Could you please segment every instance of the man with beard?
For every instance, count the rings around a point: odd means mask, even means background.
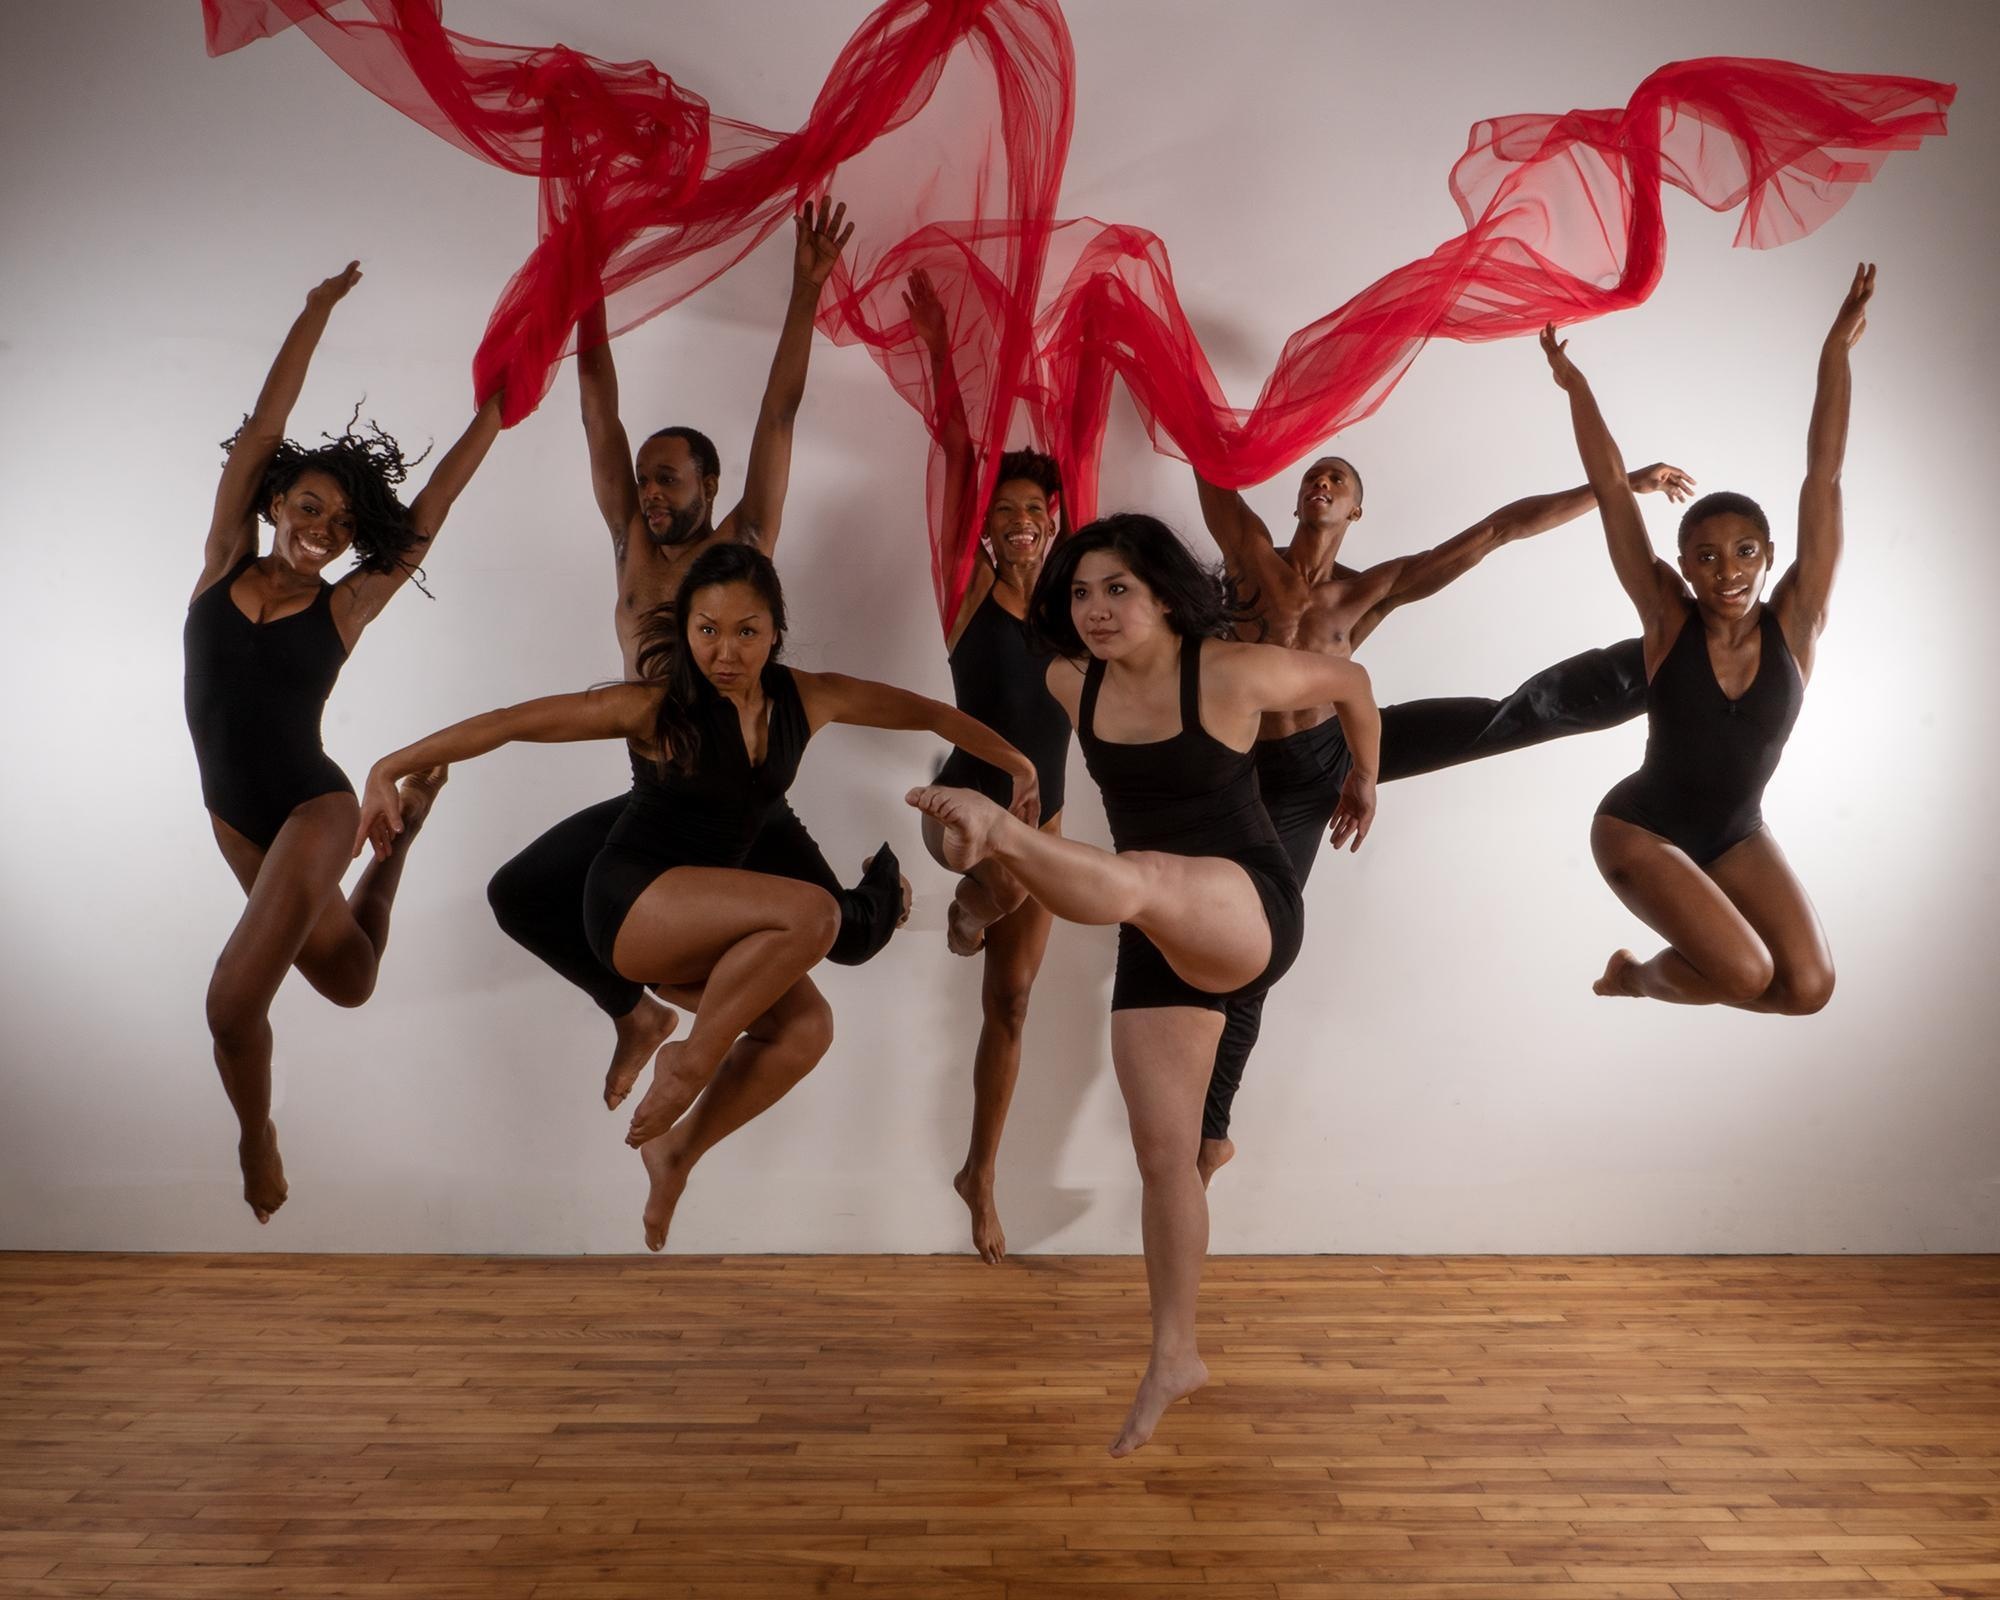
[[[693,427],[671,426],[647,437],[634,460],[618,410],[617,382],[602,303],[584,319],[577,362],[583,419],[595,495],[611,537],[618,588],[613,620],[626,678],[638,676],[638,653],[649,615],[673,600],[683,575],[703,549],[736,541],[773,554],[788,484],[795,418],[803,400],[819,295],[852,230],[842,205],[808,203],[797,219],[791,295],[750,447],[743,498],[718,524],[712,520],[721,464],[713,442]],[[606,1106],[617,1107],[677,1024],[676,1012],[596,959],[585,933],[582,907],[585,878],[628,798],[622,793],[559,822],[500,869],[488,884],[488,899],[503,931],[587,994],[612,1021],[617,1038],[603,1088]],[[878,952],[907,913],[908,887],[886,842],[870,859],[855,890],[844,890],[795,813],[781,805],[744,867],[817,884],[837,899],[842,927],[828,958],[856,965]],[[802,1003],[825,1005],[814,990]],[[754,1047],[758,1024],[744,1036]]]

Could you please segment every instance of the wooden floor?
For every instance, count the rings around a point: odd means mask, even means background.
[[[1778,1600],[1782,1597],[2000,1595],[2000,1258],[1261,1258],[1212,1262],[1202,1322],[1213,1387],[1169,1413],[1151,1447],[1122,1463],[1104,1454],[1143,1361],[1143,1283],[1134,1259],[1039,1258],[988,1269],[969,1258],[531,1259],[0,1254],[0,1596],[645,1597],[871,1596],[871,1600],[1218,1597],[1237,1599]]]

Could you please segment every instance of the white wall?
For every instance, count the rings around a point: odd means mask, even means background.
[[[1365,853],[1320,863],[1301,963],[1273,1000],[1236,1123],[1242,1154],[1214,1191],[1217,1251],[1963,1250],[2000,1248],[1995,982],[1993,527],[1996,32],[1971,5],[1247,7],[1075,4],[1080,109],[1064,210],[1151,224],[1170,240],[1183,292],[1233,394],[1250,397],[1286,333],[1456,229],[1444,175],[1478,116],[1620,103],[1653,66],[1690,55],[1744,53],[1958,80],[1950,138],[1898,158],[1819,235],[1767,255],[1728,249],[1734,223],[1670,194],[1671,260],[1649,305],[1573,335],[1627,451],[1760,495],[1788,527],[1818,343],[1857,257],[1880,259],[1882,289],[1860,348],[1847,490],[1852,547],[1808,704],[1766,809],[1829,927],[1841,988],[1825,1014],[1799,1021],[1593,999],[1588,985],[1613,945],[1646,941],[1589,864],[1586,825],[1599,794],[1638,762],[1641,726],[1387,789]],[[0,1244],[13,1247],[592,1251],[636,1249],[643,1175],[596,1096],[609,1032],[595,1011],[501,936],[482,901],[486,874],[545,824],[622,786],[617,749],[511,750],[459,771],[412,859],[378,996],[343,1013],[292,980],[277,1001],[277,1105],[293,1199],[264,1231],[237,1198],[232,1124],[209,1061],[200,997],[241,898],[211,842],[181,715],[179,630],[219,458],[306,286],[358,254],[368,280],[338,314],[294,419],[300,435],[339,424],[355,396],[403,439],[452,435],[468,410],[467,363],[496,290],[532,238],[533,187],[470,160],[373,101],[295,34],[208,62],[195,6],[129,3],[9,12],[0,245],[0,505],[6,557],[0,1124]],[[963,1152],[979,972],[942,948],[947,876],[925,861],[899,792],[930,768],[928,741],[834,730],[817,742],[794,800],[843,871],[888,835],[919,882],[916,925],[870,968],[827,971],[841,1038],[813,1079],[699,1171],[676,1224],[681,1251],[961,1249],[965,1216],[946,1185]],[[328,748],[354,776],[391,744],[471,711],[613,674],[610,571],[565,371],[545,408],[499,443],[431,563],[438,603],[410,593],[368,635],[329,707]],[[860,352],[820,346],[802,426],[784,556],[799,660],[948,691],[922,556],[919,428]],[[1561,400],[1528,342],[1429,349],[1379,416],[1343,438],[1370,487],[1351,557],[1362,562],[1436,541],[1507,498],[1579,480]],[[1060,928],[1038,993],[1000,1183],[1015,1250],[1135,1249],[1137,1190],[1107,1056],[1108,931]],[[1365,652],[1383,699],[1499,689],[1556,656],[1635,631],[1591,520],[1516,550],[1382,631]],[[450,0],[446,18],[467,32],[669,60],[723,111],[790,126],[865,6],[707,0],[674,6]],[[722,443],[733,494],[786,280],[781,245],[618,347],[630,423],[701,420]],[[1185,469],[1147,455],[1121,409],[1105,496],[1195,523]],[[1071,829],[1104,838],[1079,762]],[[1274,519],[1291,501],[1281,482],[1252,495]]]

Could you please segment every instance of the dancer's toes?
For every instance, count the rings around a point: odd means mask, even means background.
[[[1230,1161],[1235,1153],[1235,1145],[1227,1138],[1205,1138],[1201,1140],[1198,1156],[1198,1171],[1204,1190],[1208,1187],[1215,1172]]]
[[[440,765],[403,779],[397,788],[404,831],[408,833],[420,827],[428,815],[441,789],[448,779],[448,766]]]
[[[680,1014],[674,1009],[643,996],[632,1012],[616,1020],[617,1042],[605,1077],[603,1095],[607,1108],[616,1109],[629,1094],[644,1068],[677,1027]]]
[[[685,1189],[689,1169],[668,1150],[670,1140],[658,1137],[639,1147],[649,1178],[649,1194],[642,1216],[646,1244],[649,1251],[657,1253],[663,1249],[678,1201]]]
[[[1636,956],[1628,949],[1618,949],[1612,954],[1601,977],[1593,983],[1593,993],[1602,996],[1635,997],[1637,992],[1632,985],[1633,972],[1638,964]]]
[[[260,1224],[267,1223],[288,1197],[288,1191],[278,1146],[275,1125],[267,1120],[262,1133],[239,1140],[239,1160],[244,1180],[243,1195]]]
[[[685,1069],[687,1041],[669,1041],[656,1052],[653,1079],[634,1116],[626,1138],[628,1145],[639,1147],[667,1132],[699,1095],[707,1080]]]
[[[1165,1410],[1174,1402],[1195,1392],[1207,1382],[1209,1372],[1197,1356],[1190,1355],[1185,1361],[1163,1365],[1156,1363],[1150,1365],[1140,1384],[1132,1406],[1110,1448],[1113,1458],[1129,1455],[1147,1443]]]
[[[967,1169],[963,1169],[953,1178],[953,1187],[968,1208],[971,1218],[974,1249],[981,1259],[990,1264],[997,1264],[1006,1257],[1006,1240],[997,1214],[991,1179],[980,1181]]]
[[[992,853],[992,832],[1006,819],[1007,813],[990,800],[974,791],[933,785],[913,788],[906,795],[906,802],[938,821],[943,832],[941,851],[946,865],[956,871],[965,872]]]

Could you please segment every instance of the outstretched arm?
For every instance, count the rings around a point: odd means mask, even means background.
[[[978,539],[978,507],[973,503],[977,485],[977,462],[951,348],[946,310],[925,269],[919,268],[910,273],[903,297],[913,330],[929,356],[932,385],[932,430],[944,462],[943,496],[945,548],[939,553],[945,570],[956,571],[964,541]],[[955,636],[955,619],[947,619],[947,631]],[[968,592],[967,603],[977,600],[976,593]]]
[[[1281,620],[1294,620],[1309,600],[1309,586],[1278,552],[1266,523],[1253,511],[1239,491],[1220,488],[1195,471],[1199,502],[1206,527],[1223,555],[1227,568],[1261,613],[1279,613]]]
[[[1820,353],[1816,394],[1808,433],[1807,470],[1800,494],[1797,559],[1773,592],[1772,600],[1789,632],[1807,649],[1823,628],[1844,538],[1841,480],[1849,421],[1852,383],[1849,352],[1865,330],[1867,306],[1875,288],[1876,268],[1871,264],[1860,265]]]
[[[609,342],[605,309],[601,300],[579,321],[577,367],[580,401],[594,494],[601,515],[613,539],[615,558],[622,562],[626,543],[639,512],[638,494],[628,437],[620,417],[617,376]]]
[[[450,510],[486,456],[499,431],[503,394],[496,391],[480,408],[460,438],[445,453],[411,506],[412,545],[387,572],[358,569],[342,580],[339,588],[348,597],[342,627],[349,641],[378,614],[423,563]]]
[[[314,287],[280,347],[253,408],[238,435],[221,475],[206,542],[201,588],[216,580],[255,546],[258,491],[271,458],[285,437],[290,411],[296,403],[314,353],[334,307],[362,278],[358,261],[352,261],[341,271]]]
[[[652,741],[659,689],[629,682],[570,694],[544,697],[471,717],[428,735],[378,760],[371,768],[364,789],[354,855],[372,840],[381,857],[402,825],[396,785],[404,777],[480,756],[513,742],[564,742],[616,738]]]
[[[1038,825],[1040,800],[1035,766],[1027,757],[983,723],[952,706],[894,686],[836,673],[793,671],[811,727],[815,729],[830,723],[935,733],[976,758],[1007,772],[1015,784],[1011,811],[1031,826]]]
[[[1684,616],[1686,588],[1678,574],[1655,556],[1619,450],[1608,429],[1586,380],[1565,353],[1567,341],[1557,342],[1552,322],[1542,331],[1541,344],[1557,386],[1568,394],[1576,443],[1601,515],[1614,570],[1641,617],[1651,658]]]
[[[1564,525],[1593,508],[1597,500],[1589,484],[1559,492],[1523,498],[1498,509],[1478,523],[1432,549],[1384,562],[1366,571],[1354,586],[1366,607],[1351,632],[1352,643],[1357,646],[1397,607],[1435,594],[1470,571],[1496,549]],[[1695,481],[1683,470],[1664,462],[1628,473],[1626,481],[1634,494],[1663,491],[1674,504],[1686,500]]]
[[[723,538],[755,544],[767,555],[773,554],[788,486],[795,419],[804,396],[816,311],[821,291],[854,227],[844,223],[845,207],[823,198],[816,209],[810,201],[797,216],[793,287],[750,448],[744,497],[718,527]]]

